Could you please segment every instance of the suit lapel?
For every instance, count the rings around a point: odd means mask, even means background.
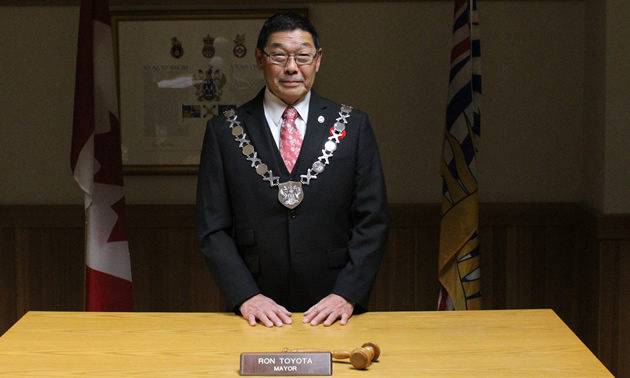
[[[282,174],[287,176],[288,172],[269,129],[264,112],[263,102],[264,96],[264,87],[257,97],[243,106],[241,115],[244,126],[249,139],[254,147],[260,159],[277,175]]]
[[[306,173],[307,169],[312,167],[313,162],[322,154],[321,149],[325,140],[328,136],[327,132],[334,123],[334,116],[333,109],[330,109],[324,100],[312,90],[309,108],[309,114],[307,122],[306,132],[301,149],[294,171],[298,176]]]

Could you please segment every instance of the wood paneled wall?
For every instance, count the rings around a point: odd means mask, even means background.
[[[587,224],[583,227],[590,243],[589,252],[598,257],[597,264],[593,264],[597,271],[591,272],[598,287],[597,303],[586,303],[588,313],[593,312],[598,326],[596,331],[590,328],[588,324],[583,325],[590,338],[589,342],[597,347],[594,351],[605,365],[618,377],[630,377],[630,277],[628,273],[630,269],[630,216],[626,215],[593,215],[585,218]]]
[[[619,376],[630,376],[630,275],[624,273],[630,269],[630,215],[602,216],[573,203],[488,204],[480,204],[480,245],[482,256],[482,285],[485,309],[552,308],[591,349],[613,373]],[[83,307],[84,219],[82,206],[0,206],[0,335],[29,310],[81,311]],[[224,311],[225,304],[212,279],[198,250],[194,230],[194,205],[130,205],[127,211],[134,289],[134,302],[136,311]],[[371,311],[431,311],[436,308],[439,285],[437,279],[437,254],[439,242],[439,205],[411,204],[394,204],[390,206],[391,226],[387,251],[372,294]]]

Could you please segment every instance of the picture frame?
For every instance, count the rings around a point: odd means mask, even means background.
[[[280,11],[292,11],[308,17],[307,9],[234,10],[165,12],[112,12],[111,17],[117,78],[122,149],[123,173],[130,175],[178,175],[197,174],[202,143],[207,121],[228,109],[239,106],[254,97],[265,84],[263,76],[257,67],[254,53],[259,31],[267,18]]]

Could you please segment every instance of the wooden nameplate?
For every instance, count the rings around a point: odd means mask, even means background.
[[[332,356],[331,352],[322,351],[324,352],[292,352],[270,353],[242,353],[240,360],[240,376],[321,376],[332,375]]]

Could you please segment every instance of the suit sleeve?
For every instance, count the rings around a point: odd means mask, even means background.
[[[359,124],[359,136],[358,147],[356,151],[355,183],[354,198],[351,205],[351,234],[348,246],[349,260],[337,279],[333,292],[349,300],[355,301],[358,307],[357,312],[366,311],[369,298],[385,249],[387,237],[388,223],[388,214],[386,188],[376,139],[367,116],[363,113],[358,113],[361,117]]]
[[[261,292],[260,291],[245,263],[239,254],[234,240],[232,236],[232,212],[228,187],[225,176],[225,170],[219,140],[217,133],[218,127],[214,127],[214,122],[224,122],[224,117],[217,117],[208,122],[203,144],[200,161],[197,194],[196,217],[197,236],[201,252],[218,287],[225,298],[229,309],[236,311],[238,305],[247,299]]]

